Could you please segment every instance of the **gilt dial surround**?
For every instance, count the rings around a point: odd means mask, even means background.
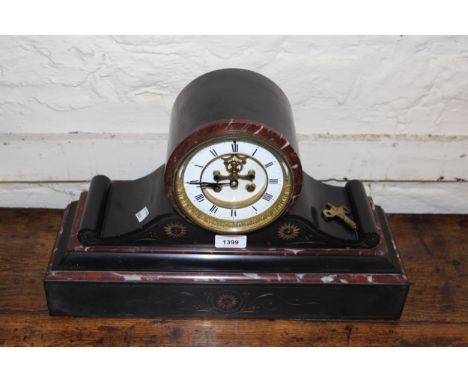
[[[291,171],[285,160],[271,147],[264,143],[246,136],[228,136],[207,141],[194,148],[182,161],[181,165],[176,172],[174,181],[179,208],[197,224],[207,229],[217,232],[243,233],[257,229],[267,225],[283,213],[291,199],[292,184]]]

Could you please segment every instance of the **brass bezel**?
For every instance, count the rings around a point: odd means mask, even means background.
[[[175,199],[182,213],[190,220],[196,224],[206,229],[219,233],[224,233],[228,234],[237,233],[245,233],[260,229],[270,224],[283,214],[289,203],[292,196],[293,184],[292,172],[288,163],[280,153],[277,148],[261,140],[254,139],[249,135],[235,134],[218,137],[207,140],[197,145],[181,159],[179,168],[177,168],[174,174],[174,183]],[[227,139],[232,140],[237,139],[252,142],[268,149],[276,158],[279,162],[287,167],[287,174],[283,165],[281,166],[283,173],[283,188],[279,197],[272,206],[262,213],[247,219],[236,221],[215,218],[200,211],[189,199],[186,193],[183,181],[183,177],[187,164],[199,149],[214,143],[224,141]]]

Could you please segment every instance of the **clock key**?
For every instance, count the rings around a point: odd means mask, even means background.
[[[323,217],[324,215],[325,220],[330,220],[334,218],[338,218],[346,224],[350,228],[354,230],[357,228],[356,223],[348,216],[351,212],[349,208],[344,206],[337,207],[331,203],[327,203],[326,208],[322,212]]]

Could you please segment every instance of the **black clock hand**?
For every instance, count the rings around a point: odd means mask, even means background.
[[[192,185],[197,185],[201,187],[218,187],[226,185],[230,185],[230,182],[223,182],[219,183],[215,182],[208,182],[194,181],[190,181],[185,183]]]

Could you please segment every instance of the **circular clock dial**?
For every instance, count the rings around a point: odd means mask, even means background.
[[[198,146],[183,160],[175,175],[175,187],[177,203],[184,214],[199,225],[213,231],[227,233],[238,233],[251,231],[266,226],[284,212],[290,200],[292,187],[289,167],[276,150],[266,144],[252,139],[239,136],[212,140]]]

